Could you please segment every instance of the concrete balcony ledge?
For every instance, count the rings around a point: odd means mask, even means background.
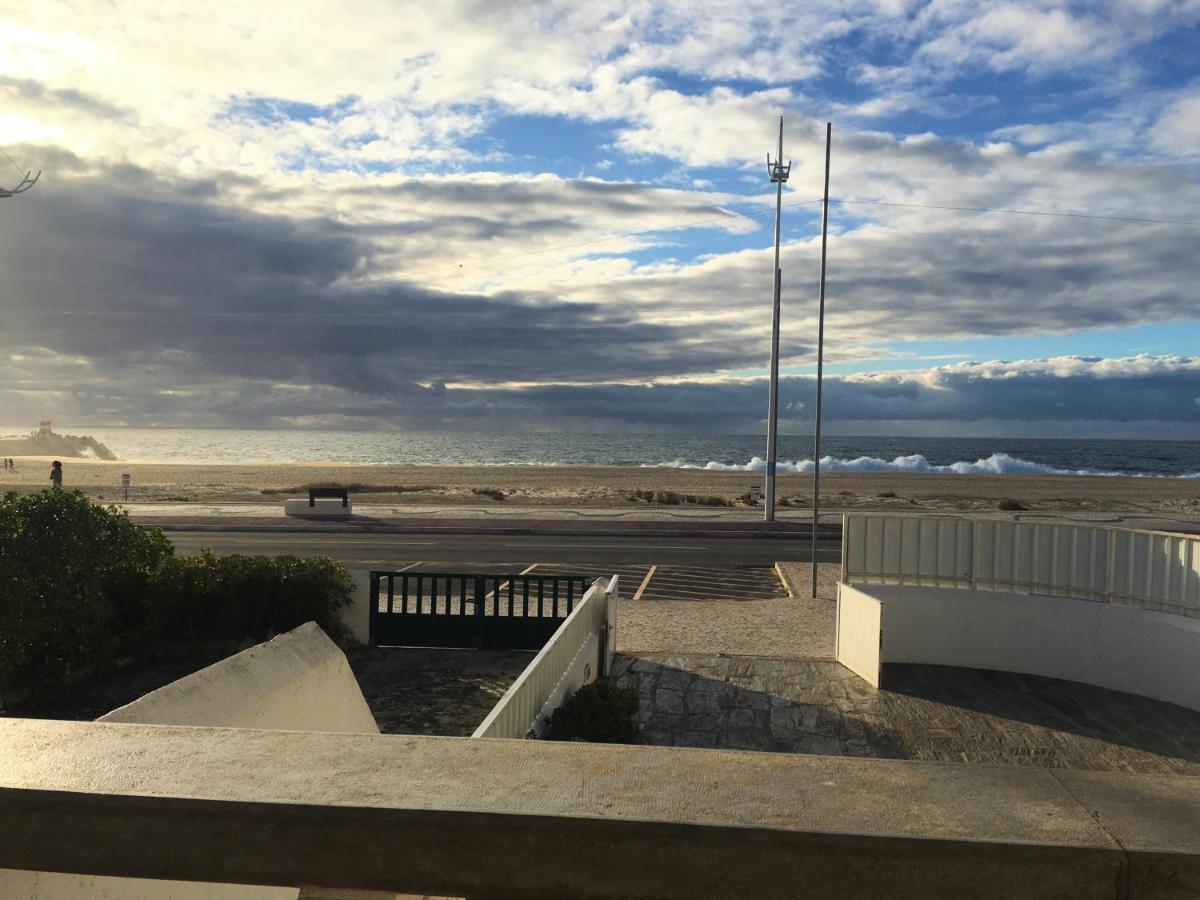
[[[71,722],[0,719],[0,867],[137,877],[492,897],[1060,897],[1180,897],[1196,895],[1200,873],[1200,779],[664,748]]]

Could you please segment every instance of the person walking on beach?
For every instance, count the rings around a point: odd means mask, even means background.
[[[62,480],[63,474],[61,461],[55,460],[52,464],[50,479],[54,488],[61,489],[62,485]]]

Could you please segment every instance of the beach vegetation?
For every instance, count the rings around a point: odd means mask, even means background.
[[[1029,509],[1028,505],[1019,500],[1011,498],[1004,498],[999,501],[997,508],[1003,511],[1021,511]]]
[[[620,687],[605,678],[579,688],[553,715],[545,736],[548,740],[611,743],[634,743],[638,733],[637,717],[640,704],[639,693],[636,687]]]
[[[311,488],[329,488],[344,489],[352,493],[388,493],[395,494],[429,492],[436,492],[445,489],[439,485],[379,484],[371,484],[360,482],[343,483],[339,482],[321,482],[304,485],[295,485],[287,487],[274,487],[262,488],[260,493],[264,495],[306,495]]]
[[[324,558],[217,557],[207,552],[201,556],[177,558],[161,530],[141,528],[119,509],[94,503],[80,492],[51,489],[21,496],[12,491],[0,498],[0,684],[34,695],[152,656],[165,643],[177,641],[223,642],[233,646],[260,641],[312,620],[334,637],[342,636],[337,610],[350,601],[351,583],[344,566]]]
[[[488,487],[472,488],[473,495],[488,497],[494,501],[502,501],[506,499],[506,493],[499,489]]]
[[[682,505],[686,504],[715,507],[726,507],[734,505],[732,500],[718,495],[705,495],[683,494],[672,491],[660,491],[645,489],[638,489],[626,495],[628,499],[665,505]]]
[[[897,497],[896,492],[892,491],[885,491],[876,494],[876,497],[882,499],[892,499]]]

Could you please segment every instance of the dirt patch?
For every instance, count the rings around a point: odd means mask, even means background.
[[[347,650],[347,657],[382,733],[469,736],[534,656],[528,652],[449,649],[364,647]]]

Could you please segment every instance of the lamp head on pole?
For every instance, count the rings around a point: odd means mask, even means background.
[[[0,187],[0,198],[11,197],[29,190],[37,182],[41,174],[40,170],[34,177],[30,173],[26,173],[23,179],[17,183],[15,187],[9,188]]]
[[[783,183],[787,181],[790,172],[791,164],[790,159],[786,165],[782,164],[783,141],[783,118],[781,115],[779,129],[779,140],[778,157],[774,163],[771,162],[771,158],[769,152],[767,155],[767,167],[769,178],[772,183]]]

